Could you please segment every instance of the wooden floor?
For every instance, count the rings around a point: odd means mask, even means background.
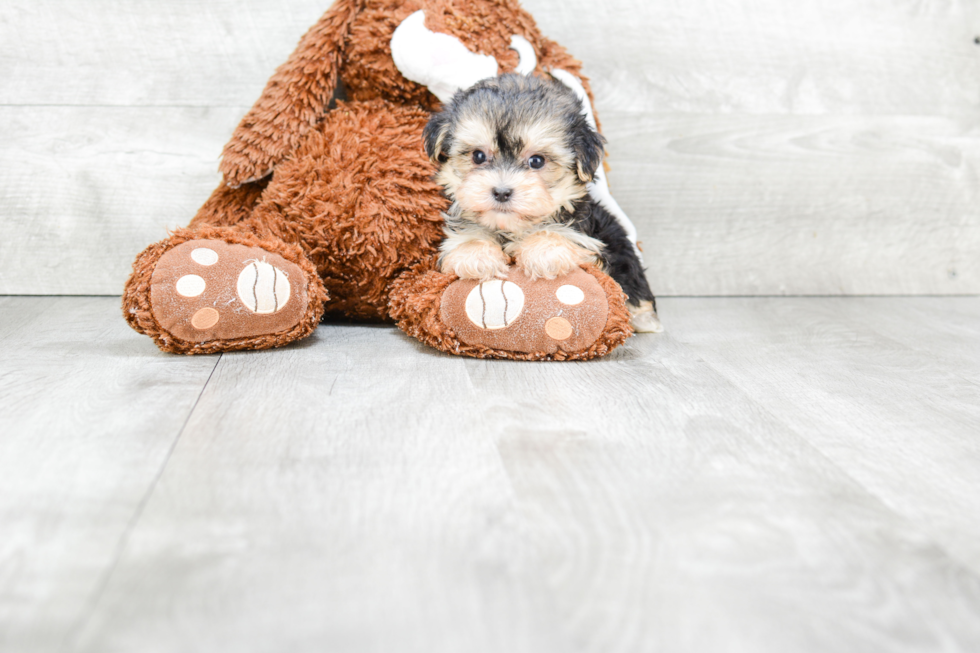
[[[46,651],[498,653],[980,651],[980,298],[747,298],[662,300],[666,334],[638,336],[607,359],[577,364],[489,362],[451,357],[426,349],[390,327],[323,325],[311,339],[282,350],[196,358],[164,355],[123,324],[116,298],[6,297],[0,308],[0,651],[22,653]]]

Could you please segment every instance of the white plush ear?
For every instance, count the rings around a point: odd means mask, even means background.
[[[533,47],[527,39],[519,35],[512,35],[511,40],[510,49],[515,50],[519,56],[519,63],[514,72],[524,75],[527,75],[534,71],[537,66],[537,58]]]
[[[599,165],[592,182],[587,185],[590,196],[614,216],[623,228],[633,245],[642,263],[642,255],[636,244],[637,232],[633,223],[611,195],[603,166]],[[593,129],[597,129],[596,123],[590,100],[580,80],[574,75],[562,69],[551,69],[550,74],[575,92],[583,106],[583,112]]]
[[[458,90],[467,88],[486,78],[495,77],[498,72],[498,63],[494,57],[471,52],[456,38],[447,34],[431,32],[424,25],[425,15],[422,9],[408,16],[396,29],[391,40],[392,57],[396,66],[404,77],[425,86],[443,103],[447,103]]]

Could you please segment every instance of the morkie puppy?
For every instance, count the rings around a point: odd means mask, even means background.
[[[441,167],[436,177],[452,203],[445,220],[445,239],[441,245],[440,270],[465,278],[485,281],[505,276],[512,261],[531,279],[560,277],[583,263],[596,263],[620,285],[628,299],[636,330],[660,331],[655,311],[655,300],[644,274],[638,252],[620,222],[587,192],[604,157],[604,139],[590,125],[577,94],[554,78],[507,74],[480,82],[456,94],[443,111],[432,116],[424,131],[424,146],[429,157]]]

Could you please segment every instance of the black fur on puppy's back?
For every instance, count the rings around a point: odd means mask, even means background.
[[[646,278],[644,269],[636,252],[635,246],[618,220],[600,204],[589,196],[576,204],[574,213],[570,217],[570,223],[584,234],[597,239],[605,245],[600,255],[604,269],[621,287],[628,298],[629,304],[635,306],[644,301],[650,301],[656,311],[655,297]]]

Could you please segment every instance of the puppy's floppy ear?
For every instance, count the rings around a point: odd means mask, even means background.
[[[582,182],[591,182],[604,157],[604,147],[605,139],[592,128],[583,117],[575,127],[571,147],[575,157],[577,173]]]
[[[426,153],[432,162],[438,165],[443,163],[447,160],[445,151],[450,145],[452,140],[450,135],[452,120],[448,112],[444,111],[433,115],[425,127],[423,133],[424,146]]]

